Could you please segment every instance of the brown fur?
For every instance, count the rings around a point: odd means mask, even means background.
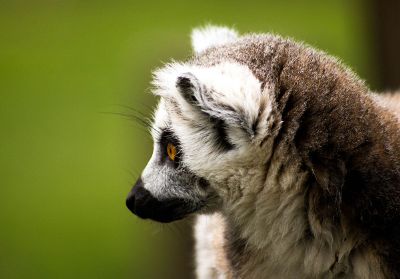
[[[310,177],[304,185],[306,212],[309,222],[309,238],[320,238],[324,231],[329,231],[344,243],[348,238],[352,240],[349,257],[355,259],[357,254],[368,259],[372,269],[388,278],[400,278],[400,135],[398,118],[391,111],[400,111],[400,106],[387,100],[400,98],[396,96],[390,97],[380,104],[368,92],[368,88],[352,73],[331,57],[307,47],[279,37],[271,36],[247,36],[232,44],[216,48],[210,49],[194,59],[195,63],[206,65],[216,64],[222,61],[231,60],[248,66],[263,85],[274,89],[274,113],[276,121],[282,121],[279,131],[274,140],[275,149],[287,150],[291,162],[297,162],[298,167],[309,173]],[[243,244],[234,227],[232,232],[228,231],[226,243],[227,253],[235,276],[246,278],[246,267],[251,267],[250,261],[254,261],[255,251]],[[369,274],[374,279],[372,270]]]

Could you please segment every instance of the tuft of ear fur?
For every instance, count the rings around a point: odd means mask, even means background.
[[[192,46],[195,53],[200,53],[209,48],[221,45],[235,41],[240,35],[235,30],[225,27],[208,25],[204,27],[196,28],[192,31],[191,36]]]
[[[176,82],[176,86],[178,90],[187,102],[194,105],[194,104],[198,104],[198,101],[196,97],[196,92],[200,93],[201,89],[201,87],[200,83],[195,76],[191,73],[184,73],[178,77]]]

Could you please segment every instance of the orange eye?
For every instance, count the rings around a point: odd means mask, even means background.
[[[173,144],[169,143],[168,142],[167,149],[167,153],[170,159],[173,161],[175,160],[176,154],[177,153],[176,148]]]

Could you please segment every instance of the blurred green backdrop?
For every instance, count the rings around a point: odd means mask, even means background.
[[[236,27],[240,32],[274,32],[302,40],[339,57],[370,83],[376,84],[367,23],[368,11],[360,1],[228,1],[143,1],[47,1],[0,1],[0,166],[1,174],[0,203],[0,278],[190,278],[193,265],[188,226],[184,224],[162,226],[136,219],[124,206],[125,197],[151,154],[152,142],[140,126],[114,113],[127,113],[127,105],[148,114],[156,101],[148,91],[152,70],[173,58],[182,59],[191,55],[189,33],[193,27],[207,23],[223,24]]]

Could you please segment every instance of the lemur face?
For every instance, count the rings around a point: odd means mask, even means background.
[[[139,217],[151,219],[162,222],[174,221],[196,211],[211,212],[220,209],[229,198],[243,186],[246,181],[257,179],[260,162],[264,157],[258,155],[268,134],[269,123],[272,122],[270,95],[267,89],[262,90],[262,86],[247,67],[229,62],[209,67],[186,64],[171,64],[156,72],[154,82],[155,94],[161,97],[154,119],[152,134],[154,142],[153,154],[141,176],[129,195],[127,201],[128,208]]]
[[[180,219],[191,213],[201,209],[210,194],[207,190],[207,182],[186,168],[182,160],[183,154],[181,142],[171,127],[163,102],[160,102],[153,125],[152,134],[154,142],[153,154],[145,169],[128,196],[127,201],[128,208],[135,214],[140,217],[145,219],[149,218],[161,222],[169,222]]]

